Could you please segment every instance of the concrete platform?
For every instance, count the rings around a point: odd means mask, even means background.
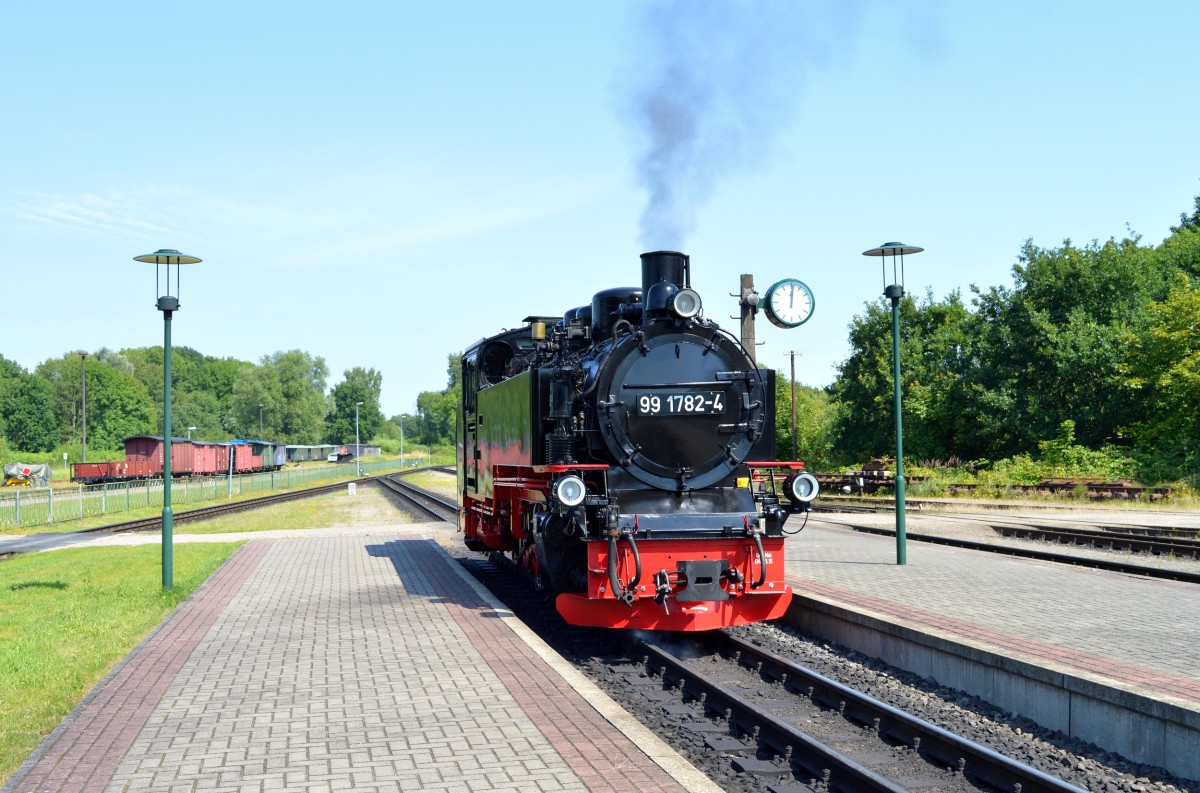
[[[379,532],[373,536],[254,540],[242,548],[196,593],[116,667],[3,788],[4,793],[31,791],[519,791],[718,790],[714,785],[517,623],[428,537],[439,529],[426,526]]]
[[[822,525],[815,515],[806,530],[788,541],[788,578],[796,593],[788,619],[803,630],[967,692],[1054,729],[1188,778],[1200,778],[1200,587],[914,542],[907,543],[907,565],[896,565],[895,539]],[[909,531],[920,532],[920,520],[909,516]]]

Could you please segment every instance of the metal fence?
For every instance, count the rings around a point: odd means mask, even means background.
[[[72,485],[54,488],[14,488],[0,491],[0,527],[34,527],[152,507],[162,508],[163,479],[155,479],[88,485]],[[275,472],[226,476],[180,478],[172,481],[172,506],[229,499],[244,493],[266,492],[333,480],[355,478],[353,465],[328,465],[280,470]],[[360,463],[364,476],[399,469],[400,460],[380,460]]]

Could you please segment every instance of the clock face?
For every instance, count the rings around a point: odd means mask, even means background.
[[[814,307],[814,298],[811,289],[804,283],[796,279],[784,279],[771,286],[766,295],[766,310],[768,318],[775,325],[785,328],[794,328],[804,323],[811,317]]]

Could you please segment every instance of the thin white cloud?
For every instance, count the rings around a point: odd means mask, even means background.
[[[144,240],[148,237],[164,239],[192,238],[219,230],[221,234],[251,232],[262,233],[266,230],[288,227],[302,229],[306,224],[282,207],[204,195],[185,188],[166,186],[131,190],[109,190],[102,193],[86,193],[79,195],[33,195],[15,203],[10,210],[14,217],[32,223],[63,229],[125,239]]]
[[[86,194],[77,197],[41,196],[16,204],[13,214],[18,218],[59,228],[85,231],[110,236],[141,239],[148,235],[166,235],[173,232],[169,219],[158,217],[137,202],[130,202],[127,197],[120,195],[104,196],[92,194]]]
[[[488,178],[451,183],[443,180],[432,190],[410,179],[388,179],[377,173],[357,178],[350,174],[335,184],[312,184],[299,191],[282,189],[277,200],[259,202],[206,194],[186,188],[162,186],[67,195],[32,195],[10,205],[9,217],[63,231],[139,242],[169,240],[178,245],[219,242],[255,258],[262,267],[318,265],[353,257],[385,259],[412,248],[444,240],[459,239],[530,225],[582,207],[613,188],[611,183]]]

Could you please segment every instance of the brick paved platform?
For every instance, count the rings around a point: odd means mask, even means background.
[[[806,530],[788,541],[788,579],[797,594],[788,618],[806,630],[978,696],[1048,726],[1187,777],[1200,778],[1200,601],[1200,587],[909,541],[906,566],[896,565],[895,539],[823,526],[815,516]],[[919,524],[909,517],[909,531],[919,532]]]
[[[432,540],[411,532],[374,537],[257,540],[248,544],[116,668],[3,788],[4,793],[31,791],[520,791],[716,790],[709,781],[583,679],[503,611]]]

